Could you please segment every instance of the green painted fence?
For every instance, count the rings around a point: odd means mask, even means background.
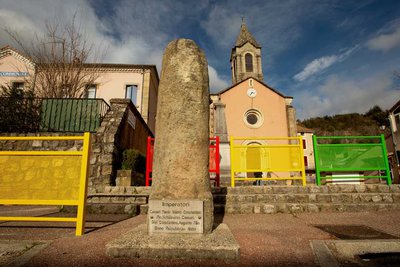
[[[390,174],[384,135],[378,136],[318,136],[314,135],[313,139],[315,163],[317,185],[321,185],[321,180],[334,178],[347,179],[361,178],[364,179],[386,179],[388,185],[391,184]],[[354,175],[354,173],[369,172],[372,171],[379,171],[379,175]],[[332,174],[341,174],[340,177],[333,177]],[[346,176],[347,173],[352,173],[352,175]],[[327,173],[324,177],[321,173]]]
[[[80,99],[66,98],[64,99],[51,98],[47,99],[43,99],[42,102],[40,116],[40,131],[59,132],[95,132],[100,125],[109,107],[107,103],[102,99]]]

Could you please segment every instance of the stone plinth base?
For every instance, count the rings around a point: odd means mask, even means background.
[[[212,233],[207,235],[198,234],[157,234],[149,235],[147,229],[147,225],[143,224],[119,238],[108,244],[107,243],[106,252],[108,256],[119,258],[139,258],[154,259],[167,258],[190,259],[211,259],[234,260],[239,259],[240,254],[239,249],[239,245],[234,238],[230,230],[226,224],[220,224]]]

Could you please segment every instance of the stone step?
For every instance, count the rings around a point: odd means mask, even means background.
[[[318,212],[356,212],[375,211],[400,210],[400,204],[398,203],[325,203],[278,203],[270,204],[248,203],[246,204],[228,204],[225,206],[220,204],[216,205],[216,210],[222,213],[231,214],[249,214],[253,213],[258,214],[291,213]]]
[[[355,211],[400,209],[400,185],[367,184],[365,185],[332,185],[318,186],[314,185],[300,186],[264,186],[228,187],[212,188],[214,204],[216,213],[244,213],[308,212],[331,211]],[[92,193],[88,197],[89,212],[98,213],[113,213],[142,214],[146,214],[148,210],[148,198],[151,191],[151,187],[110,187],[106,188],[106,193]]]
[[[87,203],[87,212],[90,214],[126,214],[131,216],[135,216],[139,214],[140,204],[132,203]],[[60,211],[64,212],[71,213],[76,213],[77,211],[77,207],[75,206],[63,206],[62,210]]]
[[[231,194],[227,195],[221,194],[214,194],[213,196],[214,204],[245,203],[394,203],[392,202],[400,203],[400,193],[325,193],[313,193],[311,194]]]
[[[377,211],[400,210],[400,203],[324,203],[250,203],[236,203],[234,204],[214,204],[214,213],[219,214],[264,214],[287,213],[327,212],[356,212]],[[145,216],[148,212],[148,205],[146,204],[140,206],[140,214]]]
[[[140,209],[139,211],[140,213],[138,214],[143,215],[144,215],[148,213],[148,204],[142,204],[144,205],[140,205]]]
[[[101,192],[92,192],[88,195],[105,194],[139,194],[146,195],[150,194],[151,190],[151,187],[139,186],[105,186],[104,190]]]
[[[251,183],[247,186],[241,186],[231,187],[229,182],[227,186],[215,187],[211,188],[213,193],[220,193],[239,194],[255,192],[256,193],[267,193],[271,194],[280,193],[336,193],[340,192],[344,193],[377,192],[384,193],[395,192],[400,192],[400,185],[398,184],[388,186],[385,184],[362,184],[358,185],[342,184],[341,185],[333,184],[318,186],[313,184],[305,186],[297,185],[292,185],[288,186],[284,185],[273,185],[255,186]],[[88,195],[102,195],[119,194],[134,195],[132,194],[141,195],[149,195],[151,192],[151,187],[118,186],[106,186],[103,192],[94,192]]]
[[[212,188],[212,192],[218,194],[279,194],[300,193],[298,194],[307,193],[374,193],[400,193],[400,185],[398,184],[389,186],[384,184],[372,184],[350,185],[335,185],[332,184],[320,186],[314,185],[301,186],[297,185],[285,186],[281,185],[265,186],[245,186]]]

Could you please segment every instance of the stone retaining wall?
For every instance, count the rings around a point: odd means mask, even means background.
[[[115,181],[118,169],[120,169],[122,160],[122,153],[125,149],[134,148],[146,154],[147,136],[154,136],[137,110],[129,99],[110,99],[110,108],[93,138],[92,147],[92,152],[90,158],[90,168],[89,193],[104,192],[105,187],[111,185],[115,185]]]
[[[260,213],[270,214],[273,213],[291,213],[310,212],[331,211],[336,212],[353,211],[400,210],[400,185],[393,185],[389,186],[381,184],[372,184],[368,185],[334,185],[318,186],[314,185],[302,186],[255,186],[237,187],[233,188],[229,187],[213,188],[214,206],[215,213],[233,213],[237,214]],[[105,205],[109,204],[122,206],[118,209],[123,211],[127,205],[135,205],[135,208],[138,213],[146,214],[147,210],[147,202],[151,187],[105,187],[105,193],[99,194],[92,194],[89,199],[88,203],[102,203]]]

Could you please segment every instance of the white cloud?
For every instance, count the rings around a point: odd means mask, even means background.
[[[225,49],[234,45],[235,39],[239,33],[240,29],[241,19],[241,14],[237,13],[234,9],[228,6],[222,6],[217,4],[210,12],[209,17],[205,20],[200,23],[202,27],[212,39],[214,43]]]
[[[213,93],[215,93],[222,90],[223,89],[227,88],[229,85],[229,83],[225,80],[220,77],[216,71],[212,66],[208,65],[208,70],[210,87],[210,91]]]
[[[298,117],[302,119],[311,117],[346,113],[353,112],[364,113],[374,105],[378,105],[384,109],[388,109],[399,96],[399,89],[395,89],[392,83],[393,75],[376,75],[362,81],[345,80],[338,76],[331,76],[327,78],[323,84],[318,87],[314,91],[308,90],[304,90],[295,96],[295,102],[298,112]]]
[[[210,38],[214,49],[218,49],[216,53],[226,53],[229,57],[229,49],[234,45],[240,30],[241,17],[244,16],[248,28],[262,47],[264,69],[268,68],[272,69],[279,55],[294,46],[295,46],[297,41],[304,37],[304,32],[303,23],[306,23],[316,17],[332,18],[332,12],[328,4],[316,4],[315,1],[283,1],[279,0],[259,1],[249,3],[247,0],[236,0],[234,1],[217,1],[212,5],[207,17],[201,22],[201,26]],[[219,62],[212,62],[215,67]]]
[[[333,64],[338,60],[338,56],[334,55],[332,56],[327,56],[316,59],[307,64],[305,68],[294,76],[294,79],[298,81],[302,81],[315,74],[327,68]]]
[[[400,46],[400,22],[391,32],[387,33],[382,33],[375,37],[371,39],[367,42],[367,47],[372,50],[383,51],[381,52],[386,52]]]
[[[7,0],[0,6],[0,47],[8,44],[15,45],[3,29],[8,28],[17,33],[27,41],[33,40],[35,34],[42,35],[45,31],[45,21],[51,22],[55,19],[59,22],[69,22],[76,12],[76,21],[90,43],[101,44],[101,48],[106,48],[106,53],[102,61],[109,63],[144,64],[153,64],[157,66],[159,74],[161,74],[161,63],[164,50],[170,40],[176,38],[176,27],[183,23],[187,16],[194,17],[199,16],[199,11],[207,7],[207,1],[200,1],[191,3],[148,1],[144,2],[123,0],[113,5],[114,14],[100,18],[96,16],[94,9],[98,5],[95,1],[91,2],[85,1],[41,0],[32,1],[28,0],[21,0],[17,3],[13,0]],[[220,76],[214,67],[209,66],[210,88],[214,93],[229,86],[228,82]],[[235,29],[235,35],[238,30],[239,24]]]
[[[315,59],[306,65],[306,67],[300,72],[296,74],[293,78],[298,81],[303,81],[312,76],[319,73],[325,69],[329,68],[332,65],[338,62],[340,62],[346,59],[352,52],[356,50],[359,46],[358,45],[346,50],[338,55],[334,55],[326,56]]]

